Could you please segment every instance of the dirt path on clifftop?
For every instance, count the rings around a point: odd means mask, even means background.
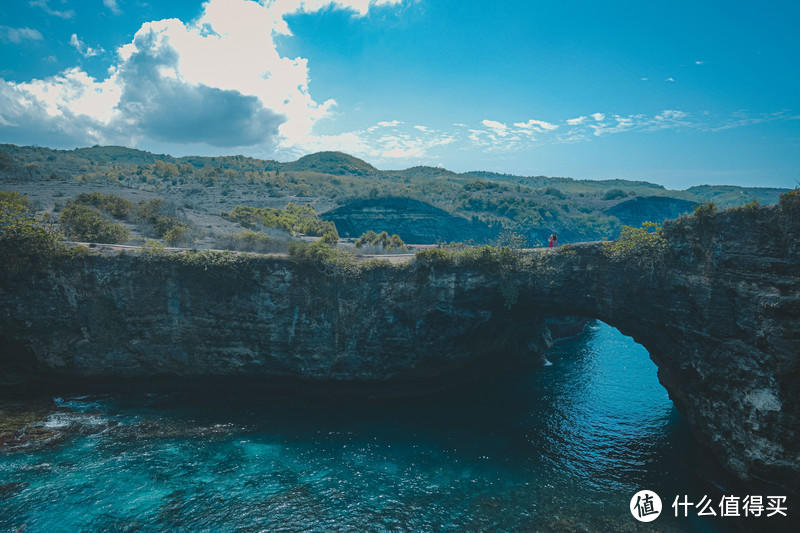
[[[74,246],[80,246],[105,255],[116,255],[128,252],[142,252],[146,247],[134,245],[111,244],[68,241],[66,244]],[[414,257],[415,253],[404,253],[402,254],[386,254],[354,255],[357,261],[364,262],[369,261],[374,259],[385,260],[392,264],[402,264],[409,263]],[[216,249],[204,249],[201,251],[225,252],[229,252],[235,255],[276,258],[289,258],[289,253],[264,253],[250,252]],[[165,247],[164,252],[174,254],[184,254],[191,251],[199,251],[196,249],[191,248],[169,247]]]
[[[67,245],[80,246],[105,255],[116,255],[128,252],[143,252],[146,247],[135,245],[109,244],[71,241],[67,241]],[[416,253],[399,253],[397,254],[379,254],[355,255],[356,261],[365,262],[372,260],[384,260],[392,264],[408,264],[415,258]],[[224,252],[229,252],[236,255],[273,258],[289,258],[289,253],[262,253],[215,249],[203,249],[203,251]],[[165,247],[164,252],[174,254],[182,254],[198,250],[193,248]],[[542,248],[533,248],[519,249],[523,253],[552,251],[559,248],[540,247]],[[569,243],[573,245],[595,244],[592,242],[585,243]]]

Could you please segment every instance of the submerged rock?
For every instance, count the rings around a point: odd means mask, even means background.
[[[97,433],[115,425],[115,421],[107,420],[95,414],[78,413],[58,406],[53,401],[35,400],[22,402],[8,402],[0,403],[0,452],[33,452],[56,445],[75,435],[84,435]]]
[[[12,482],[0,484],[0,500],[7,499],[23,490],[27,485],[26,483],[22,482]]]

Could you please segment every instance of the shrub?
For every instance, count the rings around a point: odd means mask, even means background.
[[[30,210],[30,201],[26,196],[14,191],[4,191],[0,190],[0,201],[4,206],[4,208],[9,209],[13,206],[17,206],[24,210]]]
[[[708,202],[695,207],[693,214],[699,218],[708,218],[712,216],[717,213],[717,209],[716,205],[712,202]]]
[[[215,243],[215,247],[223,249],[261,253],[270,253],[287,251],[288,241],[272,237],[254,231],[246,230],[238,234],[229,234],[217,239]]]
[[[136,213],[138,219],[143,222],[152,223],[159,216],[165,214],[168,210],[170,215],[173,210],[161,199],[142,200],[137,206]]]
[[[779,200],[779,206],[781,210],[787,213],[791,212],[800,214],[800,187],[798,187],[780,195]]]
[[[499,234],[496,240],[496,244],[499,246],[507,246],[513,248],[524,248],[528,243],[528,239],[523,235],[513,231],[506,229]]]
[[[354,243],[357,248],[362,248],[360,247],[372,245],[372,243],[376,241],[377,237],[377,233],[371,230],[369,230],[362,234]]]
[[[0,170],[12,169],[14,165],[14,161],[12,157],[8,155],[5,151],[0,150]]]
[[[74,203],[94,207],[116,218],[125,219],[129,218],[134,212],[136,208],[135,204],[129,200],[117,195],[94,192],[90,193],[84,193],[80,194],[75,198]]]
[[[158,176],[164,178],[168,178],[180,175],[179,167],[173,163],[157,160],[153,167],[153,172]]]
[[[159,257],[166,255],[166,249],[163,243],[150,239],[146,239],[142,246],[142,250],[146,257],[150,258]]]
[[[163,234],[164,241],[171,246],[175,246],[187,242],[189,227],[184,225],[174,225]]]
[[[328,231],[322,236],[321,241],[326,244],[330,245],[334,245],[338,244],[339,238],[337,234],[333,231]]]
[[[354,243],[357,248],[361,248],[367,246],[379,247],[386,251],[394,250],[397,251],[404,251],[408,249],[402,239],[396,234],[394,234],[390,237],[387,232],[384,231],[379,234],[371,230],[369,230],[360,236]]]
[[[162,238],[171,245],[186,244],[193,242],[196,237],[201,236],[203,232],[187,221],[177,216],[177,207],[173,204],[167,203],[160,199],[151,199],[139,203],[136,210],[138,220],[147,226],[148,234],[158,238]]]
[[[554,187],[548,187],[544,189],[544,194],[550,195],[560,199],[564,199],[565,197],[564,193],[560,190]]]
[[[301,241],[293,241],[289,243],[288,250],[289,256],[297,262],[308,265],[313,266],[319,270],[330,275],[353,275],[359,273],[359,268],[352,253],[327,245],[321,240],[310,243],[306,243]]]
[[[746,204],[736,207],[730,209],[733,211],[743,213],[750,216],[754,216],[758,213],[760,205],[757,199],[753,199],[752,201]]]
[[[261,209],[249,206],[236,206],[228,213],[222,213],[222,216],[227,219],[238,223],[245,228],[254,228],[261,223],[262,216],[261,215],[262,210]]]
[[[415,254],[415,262],[424,265],[467,265],[504,271],[512,271],[519,268],[521,261],[520,252],[507,247],[496,247],[485,245],[486,246],[441,248],[421,250]]]
[[[603,196],[603,200],[613,200],[626,197],[629,195],[625,191],[617,188],[613,189],[609,189]]]
[[[644,222],[641,227],[622,226],[620,237],[615,241],[604,243],[604,252],[613,260],[635,262],[639,264],[647,264],[652,266],[662,259],[668,248],[668,244],[658,224],[651,222]]]
[[[309,206],[301,206],[290,202],[284,209],[268,208],[258,208],[247,206],[236,206],[228,213],[223,213],[223,217],[240,224],[246,228],[254,229],[260,226],[265,227],[278,228],[293,234],[303,234],[313,236],[323,236],[327,233],[333,233],[338,241],[338,233],[333,222],[320,219],[315,210]]]
[[[69,202],[61,213],[59,220],[62,227],[70,238],[74,240],[103,243],[121,243],[129,240],[129,232],[124,226],[110,221],[103,217],[99,210],[88,206]]]
[[[0,264],[5,269],[13,271],[21,271],[39,266],[65,250],[60,233],[44,219],[37,219],[31,211],[27,197],[15,192],[0,191],[0,256],[3,260]]]

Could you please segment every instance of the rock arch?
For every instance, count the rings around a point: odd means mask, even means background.
[[[602,319],[644,345],[659,368],[659,378],[697,435],[738,477],[765,479],[798,490],[800,464],[800,207],[797,194],[785,195],[778,207],[749,206],[720,213],[705,211],[664,225],[662,247],[635,247],[615,256],[605,243],[565,246],[556,251],[531,251],[519,257],[499,252],[453,260],[434,252],[405,267],[376,266],[356,272],[279,258],[228,259],[219,263],[137,255],[91,256],[64,261],[45,271],[16,273],[1,271],[0,364],[7,375],[13,371],[34,379],[137,379],[164,376],[192,379],[203,377],[296,378],[312,382],[385,383],[443,379],[472,362],[507,364],[513,357],[538,352],[546,346],[545,318],[554,315],[578,315]]]

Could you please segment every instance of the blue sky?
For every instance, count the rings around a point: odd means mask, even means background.
[[[458,171],[482,169],[528,175],[645,179],[678,189],[702,183],[796,187],[800,182],[800,36],[791,25],[800,19],[800,3],[772,1],[766,8],[753,2],[671,2],[376,0],[228,0],[159,2],[136,0],[22,0],[0,7],[0,141],[67,148],[97,144],[118,144],[177,155],[238,153],[282,160],[324,149],[341,150],[361,157],[381,168],[402,168],[418,164],[439,165]]]

